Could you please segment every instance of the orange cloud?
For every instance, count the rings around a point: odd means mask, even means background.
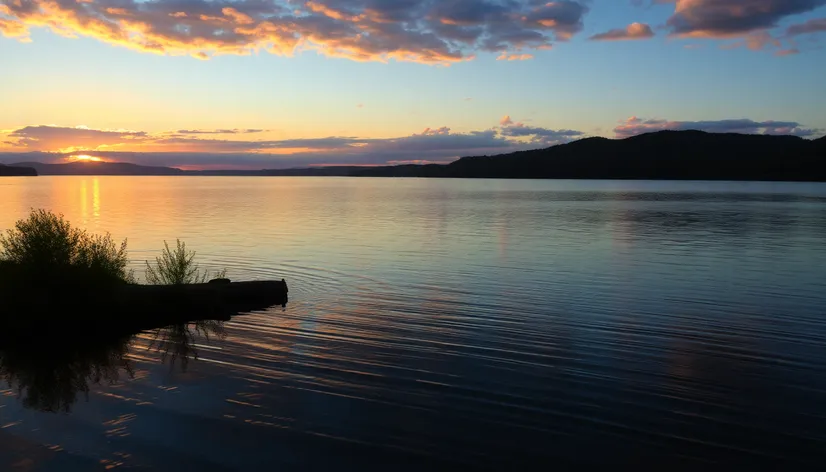
[[[525,54],[511,53],[513,54],[505,53],[501,53],[497,58],[497,60],[514,61],[530,60],[535,57],[531,54]]]
[[[108,8],[107,7],[106,12],[112,15],[125,16],[129,16],[130,12],[127,10],[123,8]]]
[[[222,9],[222,13],[231,20],[235,23],[239,25],[248,25],[256,22],[248,15],[238,11],[234,8],[230,7],[226,7]]]
[[[357,15],[349,15],[323,4],[312,1],[307,1],[306,5],[311,11],[322,14],[333,19],[354,22],[360,21],[361,17]]]
[[[473,59],[479,51],[493,52],[508,60],[523,60],[531,57],[522,50],[551,48],[552,37],[563,42],[582,29],[582,19],[588,9],[576,1],[554,2],[538,6],[534,0],[513,0],[507,6],[483,2],[460,5],[422,0],[408,0],[404,2],[377,2],[370,0],[309,0],[296,7],[289,0],[276,0],[265,2],[237,2],[230,0],[214,0],[210,2],[177,2],[169,0],[87,0],[74,2],[58,0],[5,0],[0,19],[0,32],[5,36],[26,40],[30,28],[45,28],[69,38],[86,36],[136,51],[168,55],[182,55],[205,59],[225,54],[245,55],[260,51],[289,57],[299,51],[312,50],[324,55],[360,61],[402,61],[444,65]]]
[[[25,24],[5,19],[0,16],[0,33],[4,36],[11,38],[16,38],[21,41],[26,42],[30,41],[28,28]],[[0,5],[1,8],[4,5]]]
[[[146,140],[148,136],[146,132],[127,130],[110,130],[92,129],[84,126],[70,127],[65,127],[41,125],[42,126],[28,126],[6,132],[5,142],[10,146],[32,150],[71,152],[98,148],[102,146],[126,143],[134,143]]]

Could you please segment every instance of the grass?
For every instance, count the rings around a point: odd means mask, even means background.
[[[168,243],[164,241],[165,247],[160,257],[156,257],[154,265],[146,260],[146,280],[149,284],[158,285],[178,285],[185,284],[206,283],[212,278],[225,278],[226,270],[219,271],[210,276],[208,271],[201,272],[199,266],[194,262],[195,252],[187,249],[184,242],[177,240],[175,249],[171,249]]]

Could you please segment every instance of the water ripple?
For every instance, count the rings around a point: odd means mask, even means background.
[[[197,464],[204,469],[315,469],[434,468],[525,469],[618,464],[695,470],[700,467],[820,468],[826,444],[826,278],[826,187],[804,184],[441,181],[348,179],[247,179],[242,193],[234,179],[141,179],[143,205],[132,213],[127,182],[101,179],[101,218],[88,226],[128,235],[138,274],[142,260],[154,257],[159,241],[180,237],[197,250],[204,269],[226,268],[235,279],[286,279],[290,287],[290,305],[235,318],[226,325],[226,340],[198,343],[199,360],[186,375],[175,375],[144,348],[132,353],[146,375],[116,389],[122,398],[141,399],[140,413],[129,421],[130,438],[116,438],[157,469]],[[167,216],[149,210],[178,201],[203,206],[197,216],[172,205]],[[23,211],[9,197],[2,202],[3,217]],[[187,447],[203,452],[198,458],[168,459]],[[62,208],[69,217],[84,215],[75,202]],[[155,450],[146,444],[174,444],[183,444]],[[44,177],[37,185],[58,185]],[[76,422],[68,431],[86,431]]]

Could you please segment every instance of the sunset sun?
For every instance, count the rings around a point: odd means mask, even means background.
[[[103,161],[100,157],[87,155],[74,155],[69,158],[70,161],[79,162],[101,162]]]

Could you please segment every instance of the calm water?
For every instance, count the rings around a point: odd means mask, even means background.
[[[165,240],[184,239],[206,268],[227,268],[232,279],[288,279],[291,298],[288,307],[237,318],[224,326],[225,335],[191,340],[198,355],[185,366],[160,355],[143,336],[124,355],[132,371],[79,394],[69,413],[45,413],[25,403],[25,392],[11,387],[0,396],[0,468],[28,467],[32,470],[82,470],[112,467],[164,470],[251,470],[480,468],[541,470],[574,464],[653,464],[692,468],[726,465],[821,467],[826,452],[826,186],[818,184],[418,180],[274,178],[37,177],[0,179],[0,228],[8,228],[32,207],[56,210],[89,230],[126,238],[139,276],[143,260],[156,256]]]

